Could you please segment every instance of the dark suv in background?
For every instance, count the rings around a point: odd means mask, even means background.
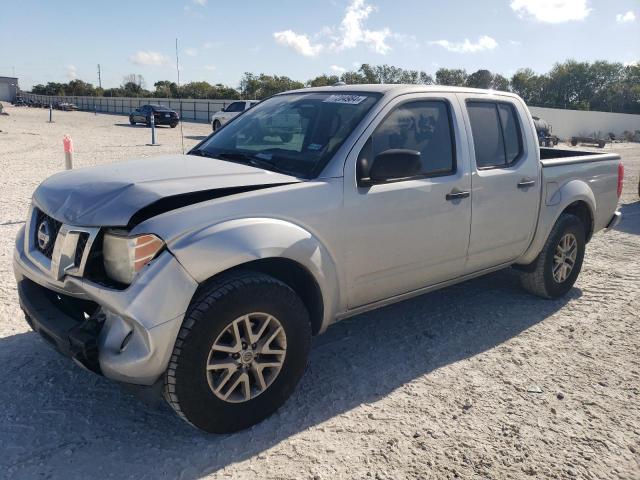
[[[134,125],[137,123],[143,123],[150,127],[151,121],[151,115],[153,115],[155,125],[168,125],[172,128],[174,128],[178,125],[179,119],[178,113],[162,105],[147,104],[140,107],[131,112],[129,116],[130,125]]]

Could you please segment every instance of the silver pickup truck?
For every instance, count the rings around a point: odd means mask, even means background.
[[[165,398],[178,414],[193,425],[209,432],[232,432],[255,424],[275,411],[290,396],[305,370],[312,338],[340,319],[511,266],[521,271],[524,288],[541,297],[555,298],[571,289],[581,268],[586,244],[595,232],[614,227],[621,215],[615,210],[621,193],[623,170],[619,155],[539,148],[532,116],[519,96],[502,92],[434,86],[360,85],[304,89],[275,95],[242,114],[197,145],[189,153],[61,172],[45,180],[35,191],[25,227],[19,231],[15,245],[14,266],[21,306],[31,327],[80,365],[114,380],[135,384],[162,386]]]

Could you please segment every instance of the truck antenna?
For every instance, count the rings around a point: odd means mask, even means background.
[[[177,91],[178,97],[181,105],[180,82],[179,57],[178,54],[178,38],[176,38],[175,46],[176,58],[177,82]],[[182,114],[182,109],[180,112],[180,118],[179,120],[180,126],[181,143],[182,151],[183,156],[185,151],[184,146],[184,139],[183,128],[182,121],[183,123]]]

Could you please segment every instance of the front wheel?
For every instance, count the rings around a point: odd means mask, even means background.
[[[557,298],[568,292],[573,286],[581,269],[584,257],[586,241],[584,224],[577,216],[570,214],[562,214],[559,218],[552,230],[543,249],[534,262],[523,269],[521,276],[523,287],[529,292],[544,298]]]
[[[131,125],[135,125],[136,123],[133,118],[134,117],[129,117],[129,121]]]
[[[305,371],[310,347],[311,331],[308,313],[302,301],[292,289],[275,278],[254,271],[238,271],[216,278],[197,295],[187,313],[177,339],[165,377],[165,398],[179,415],[197,428],[214,433],[229,433],[244,429],[265,419],[281,406],[291,394]]]
[[[212,123],[212,128],[213,132],[214,132],[221,128],[221,124],[219,120],[214,120],[213,125]]]

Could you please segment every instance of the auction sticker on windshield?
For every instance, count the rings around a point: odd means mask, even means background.
[[[326,103],[355,104],[353,105],[358,104],[365,100],[368,97],[359,95],[339,94],[335,94],[326,98],[323,102]]]

